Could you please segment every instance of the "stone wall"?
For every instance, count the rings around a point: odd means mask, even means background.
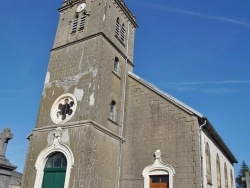
[[[186,112],[174,104],[133,78],[129,77],[128,82],[126,104],[126,111],[124,131],[124,136],[126,141],[123,148],[123,162],[121,179],[123,188],[130,187],[143,187],[143,179],[141,176],[143,169],[147,166],[153,163],[153,155],[156,150],[160,149],[162,153],[162,158],[163,162],[169,164],[175,169],[176,173],[174,177],[174,188],[201,188],[201,183],[200,181],[201,177],[199,151],[199,128],[197,118]]]
[[[217,176],[218,172],[217,171],[217,155],[218,155],[220,163],[221,181],[221,186],[222,188],[225,187],[225,173],[224,169],[226,164],[227,169],[227,173],[228,181],[227,179],[228,184],[228,188],[235,188],[235,184],[234,169],[233,165],[223,152],[219,148],[215,141],[213,139],[209,134],[207,131],[202,131],[202,137],[204,138],[202,142],[204,146],[203,148],[204,150],[203,151],[204,171],[205,175],[206,173],[207,168],[206,163],[206,159],[205,148],[206,144],[208,144],[210,149],[211,161],[211,168],[212,182],[212,186],[214,187],[218,187]],[[206,175],[203,177],[205,178],[204,181],[205,185],[207,182]]]
[[[101,130],[97,128],[91,122],[86,124],[80,124],[77,126],[72,125],[71,127],[69,126],[63,127],[63,131],[61,140],[63,144],[66,144],[72,151],[74,158],[74,165],[70,173],[70,178],[69,187],[116,187],[117,177],[118,172],[117,171],[118,152],[119,140],[117,137],[111,136],[103,129]],[[31,138],[30,142],[29,151],[25,167],[25,175],[23,179],[22,188],[33,188],[37,173],[37,170],[34,168],[37,158],[41,151],[52,144],[53,144],[53,136],[56,130],[50,129],[52,130],[39,131],[35,132]]]
[[[52,125],[54,124],[50,117],[50,110],[54,102],[61,94],[70,93],[76,97],[77,101],[77,110],[75,116],[68,122],[75,122],[90,119],[105,126],[110,126],[112,130],[118,133],[118,128],[113,125],[107,125],[111,123],[108,121],[109,115],[110,101],[115,100],[117,104],[117,122],[119,125],[122,96],[122,92],[125,69],[125,60],[120,53],[118,53],[102,35],[86,41],[58,50],[52,52],[49,66],[45,83],[36,128]],[[114,61],[115,57],[119,57],[119,71],[117,74],[113,72],[114,66]],[[129,69],[127,70],[132,70],[131,65],[128,65]]]

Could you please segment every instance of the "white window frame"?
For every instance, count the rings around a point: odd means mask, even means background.
[[[157,150],[155,153],[155,160],[153,164],[146,167],[144,169],[142,173],[142,177],[144,178],[144,188],[150,188],[150,176],[157,175],[168,175],[169,177],[169,188],[173,188],[173,176],[175,175],[175,171],[173,167],[171,165],[163,163],[161,160],[161,154],[160,150]]]
[[[49,146],[42,150],[38,156],[35,164],[35,168],[37,171],[35,183],[34,187],[37,188],[41,188],[42,186],[45,165],[48,159],[52,154],[56,152],[60,152],[64,154],[67,160],[67,165],[65,179],[64,188],[68,188],[69,186],[69,182],[71,170],[73,168],[74,164],[74,157],[72,152],[70,148],[66,145],[62,143],[60,137],[61,137],[62,129],[59,127],[58,127],[55,132],[55,136],[53,144]]]

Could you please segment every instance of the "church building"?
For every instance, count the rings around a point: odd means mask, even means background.
[[[156,87],[133,73],[134,39],[135,30],[138,26],[134,16],[122,0],[65,0],[58,10],[60,15],[59,22],[54,43],[52,48],[38,115],[36,125],[29,136],[29,146],[21,187],[26,188],[202,188],[235,188],[234,171],[233,165],[238,162],[209,121],[204,115]]]

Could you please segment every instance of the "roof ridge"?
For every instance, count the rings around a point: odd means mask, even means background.
[[[128,74],[130,76],[139,81],[151,89],[157,92],[158,93],[159,93],[169,100],[180,106],[185,109],[193,113],[199,117],[201,118],[205,118],[205,116],[201,113],[189,106],[183,102],[181,101],[169,94],[164,91],[163,91],[154,85],[147,81],[135,74],[129,71]]]

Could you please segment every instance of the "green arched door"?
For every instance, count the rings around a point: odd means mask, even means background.
[[[62,153],[58,152],[50,156],[46,163],[44,170],[44,174],[43,179],[42,188],[64,188],[65,177],[66,173],[67,163],[66,157]]]

